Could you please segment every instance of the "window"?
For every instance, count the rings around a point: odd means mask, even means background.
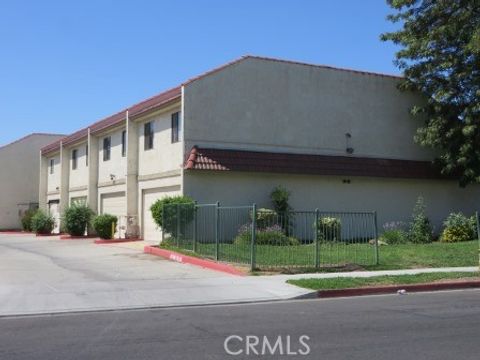
[[[86,160],[85,162],[86,164],[87,167],[88,165],[89,149],[88,143],[86,146],[86,151],[85,149],[86,158],[85,156]]]
[[[125,157],[126,155],[126,130],[122,131],[122,157]]]
[[[111,137],[107,137],[103,139],[103,161],[107,161],[110,160],[111,146]]]
[[[54,174],[54,167],[55,161],[54,159],[50,159],[50,174]]]
[[[78,165],[77,161],[78,155],[78,151],[77,149],[73,149],[71,154],[72,160],[72,168],[73,170],[77,169],[77,165]]]
[[[178,112],[171,114],[171,143],[175,143],[179,141],[179,112]]]
[[[144,124],[144,150],[148,150],[153,149],[153,143],[154,137],[153,126],[152,122],[149,122]]]

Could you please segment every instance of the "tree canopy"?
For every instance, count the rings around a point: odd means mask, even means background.
[[[387,0],[394,13],[388,16],[388,20],[401,25],[400,30],[382,34],[381,39],[399,45],[400,49],[396,54],[395,64],[403,71],[405,78],[400,85],[401,90],[419,92],[424,95],[425,100],[418,103],[412,110],[412,114],[424,122],[420,125],[414,139],[420,144],[434,149],[438,155],[436,161],[440,166],[444,175],[457,175],[462,186],[480,182],[480,0]]]

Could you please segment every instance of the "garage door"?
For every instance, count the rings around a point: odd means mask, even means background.
[[[143,236],[144,240],[153,243],[159,243],[161,239],[161,232],[153,220],[150,209],[151,205],[156,201],[167,196],[180,195],[180,186],[171,186],[169,187],[165,187],[146,190],[143,191],[142,228]]]
[[[107,214],[114,215],[118,217],[117,231],[114,235],[115,238],[123,238],[125,230],[121,225],[125,219],[126,215],[126,201],[125,192],[118,192],[116,193],[105,194],[101,195],[101,205],[100,209],[102,214]]]
[[[55,225],[53,231],[51,232],[55,233],[59,233],[60,231],[60,220],[59,205],[59,201],[57,200],[53,200],[55,201],[50,201],[48,205],[49,214],[53,217],[55,221]]]

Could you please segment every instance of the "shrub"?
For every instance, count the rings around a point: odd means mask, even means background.
[[[100,238],[105,239],[112,239],[114,235],[114,230],[112,233],[112,225],[117,223],[118,219],[116,216],[108,214],[103,214],[95,217],[93,221],[93,227]]]
[[[37,210],[33,216],[32,215],[31,224],[31,229],[37,234],[50,234],[54,228],[55,226],[55,222],[54,218],[50,215],[41,210]]]
[[[380,237],[380,240],[385,242],[388,244],[404,244],[408,242],[408,233],[405,229],[405,224],[402,222],[390,222],[383,225],[384,230]]]
[[[21,219],[21,222],[23,230],[28,232],[32,231],[31,220],[33,216],[36,212],[38,210],[28,209],[24,214]]]
[[[275,212],[282,217],[281,221],[281,225],[284,231],[287,236],[292,233],[292,227],[290,213],[292,209],[289,203],[290,192],[285,188],[281,186],[277,186],[271,193],[270,196]]]
[[[433,241],[433,229],[431,225],[430,221],[425,212],[426,206],[425,206],[423,197],[419,197],[413,210],[412,219],[409,229],[408,234],[408,240],[413,243],[429,243]]]
[[[257,214],[256,221],[257,228],[262,229],[275,224],[279,221],[279,219],[278,215],[274,210],[265,208],[261,208],[257,210]],[[250,214],[250,218],[252,219],[254,215]]]
[[[469,218],[461,213],[451,213],[443,223],[444,229],[441,235],[441,241],[446,242],[457,242],[473,240],[477,237],[476,224],[476,220],[474,216]]]
[[[275,225],[262,229],[257,229],[256,236],[256,245],[275,245],[280,246],[295,245],[299,245],[298,239],[291,237],[286,236],[279,225]],[[234,245],[250,245],[251,243],[252,236],[251,224],[246,224],[239,228],[238,234],[234,240]]]
[[[275,210],[278,214],[284,214],[291,210],[291,208],[288,201],[289,201],[290,193],[287,189],[281,186],[277,186],[272,192],[270,196]]]
[[[320,241],[341,241],[341,221],[339,218],[331,217],[323,217],[318,219],[317,234],[317,239]]]
[[[92,210],[86,205],[82,204],[74,204],[65,210],[63,217],[63,224],[65,231],[69,234],[73,236],[83,236],[90,225],[91,224],[91,220],[94,214]]]
[[[177,212],[180,216],[180,226],[182,230],[186,224],[190,223],[193,219],[195,209],[194,204],[195,204],[193,199],[187,196],[174,196],[172,197],[166,197],[158,200],[150,207],[153,219],[157,226],[161,228],[166,232],[170,234],[175,234],[177,226]]]

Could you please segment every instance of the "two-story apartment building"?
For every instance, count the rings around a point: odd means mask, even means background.
[[[159,240],[160,233],[153,223],[149,209],[154,201],[166,195],[183,194],[191,196],[200,203],[220,202],[226,205],[243,205],[255,202],[260,206],[269,206],[269,194],[276,185],[283,185],[291,191],[291,203],[294,208],[346,211],[365,210],[378,212],[380,224],[390,221],[407,221],[418,195],[424,197],[432,220],[438,228],[450,211],[474,212],[480,200],[480,186],[473,185],[462,190],[454,179],[443,178],[432,166],[433,153],[414,143],[413,136],[418,124],[409,116],[409,108],[420,99],[414,94],[400,92],[397,88],[399,77],[251,56],[247,56],[185,82],[179,86],[123,110],[42,149],[42,161],[40,187],[40,204],[57,215],[72,201],[86,201],[97,213],[111,213],[125,218],[129,234],[137,233],[148,240]]]
[[[37,209],[38,205],[39,190],[38,186],[39,176],[39,152],[41,148],[55,140],[62,138],[65,135],[55,134],[32,133],[6,145],[0,146],[0,184],[1,188],[0,199],[0,229],[22,229],[21,219],[27,210]]]

